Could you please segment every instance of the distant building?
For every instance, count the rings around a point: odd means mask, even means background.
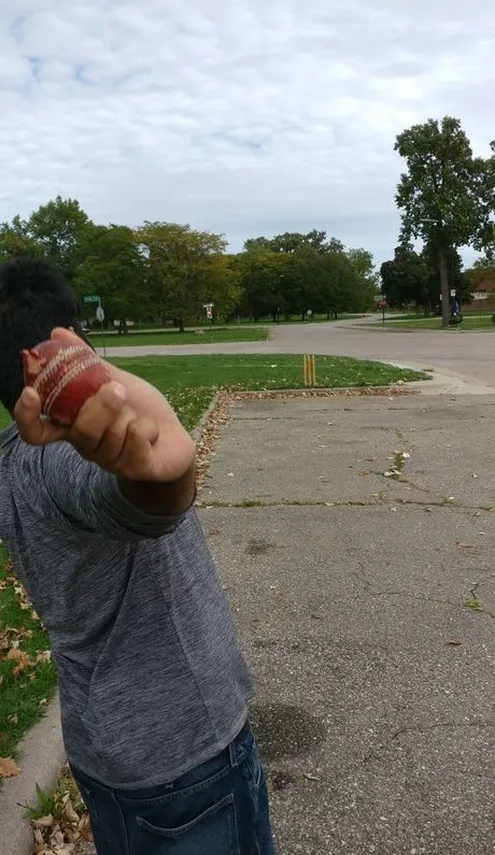
[[[472,301],[465,303],[465,307],[469,309],[482,308],[491,308],[495,307],[495,269],[480,270],[472,270],[472,293],[473,297]]]

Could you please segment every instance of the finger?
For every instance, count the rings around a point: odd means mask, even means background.
[[[105,433],[116,420],[125,403],[125,390],[120,384],[111,382],[103,385],[98,392],[84,403],[69,433],[69,441],[85,456],[89,456],[95,453]]]
[[[67,428],[57,425],[49,419],[43,416],[41,410],[41,400],[36,390],[31,387],[25,387],[14,408],[14,416],[21,438],[26,442],[32,445],[45,445],[66,438]]]
[[[127,429],[126,441],[116,465],[120,474],[124,477],[134,480],[151,480],[159,474],[156,462],[155,446],[159,437],[159,429],[154,421],[146,417],[136,419],[130,423]]]
[[[68,345],[76,345],[81,343],[80,337],[74,332],[73,328],[69,329],[62,327],[57,327],[52,330],[50,338],[52,339]]]
[[[91,450],[87,445],[84,449],[85,456],[89,458],[105,469],[114,470],[124,450],[129,425],[136,420],[136,413],[131,407],[124,405],[116,417],[105,431],[98,444]],[[76,445],[79,451],[83,451]]]

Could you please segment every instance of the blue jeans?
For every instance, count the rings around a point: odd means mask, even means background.
[[[89,813],[98,855],[276,855],[270,825],[266,783],[253,734],[249,728],[240,739],[233,742],[225,751],[171,783],[142,790],[113,790],[93,780],[72,766],[72,771]]]

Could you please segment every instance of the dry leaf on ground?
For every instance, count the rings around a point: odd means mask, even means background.
[[[18,649],[12,649],[7,653],[6,659],[9,660],[14,661],[16,664],[13,670],[13,676],[16,677],[20,675],[24,671],[31,666],[31,661],[27,654],[22,651]]]
[[[0,758],[0,778],[6,778],[18,776],[21,772],[21,770],[16,763],[11,757],[5,758]]]

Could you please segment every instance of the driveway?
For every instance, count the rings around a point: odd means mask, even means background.
[[[222,573],[244,649],[253,670],[257,691],[251,714],[269,777],[273,818],[281,855],[491,855],[495,850],[494,694],[495,545],[492,430],[495,397],[421,395],[417,397],[237,402],[222,433],[202,497],[201,519]],[[384,476],[398,460],[400,472],[394,477]]]

